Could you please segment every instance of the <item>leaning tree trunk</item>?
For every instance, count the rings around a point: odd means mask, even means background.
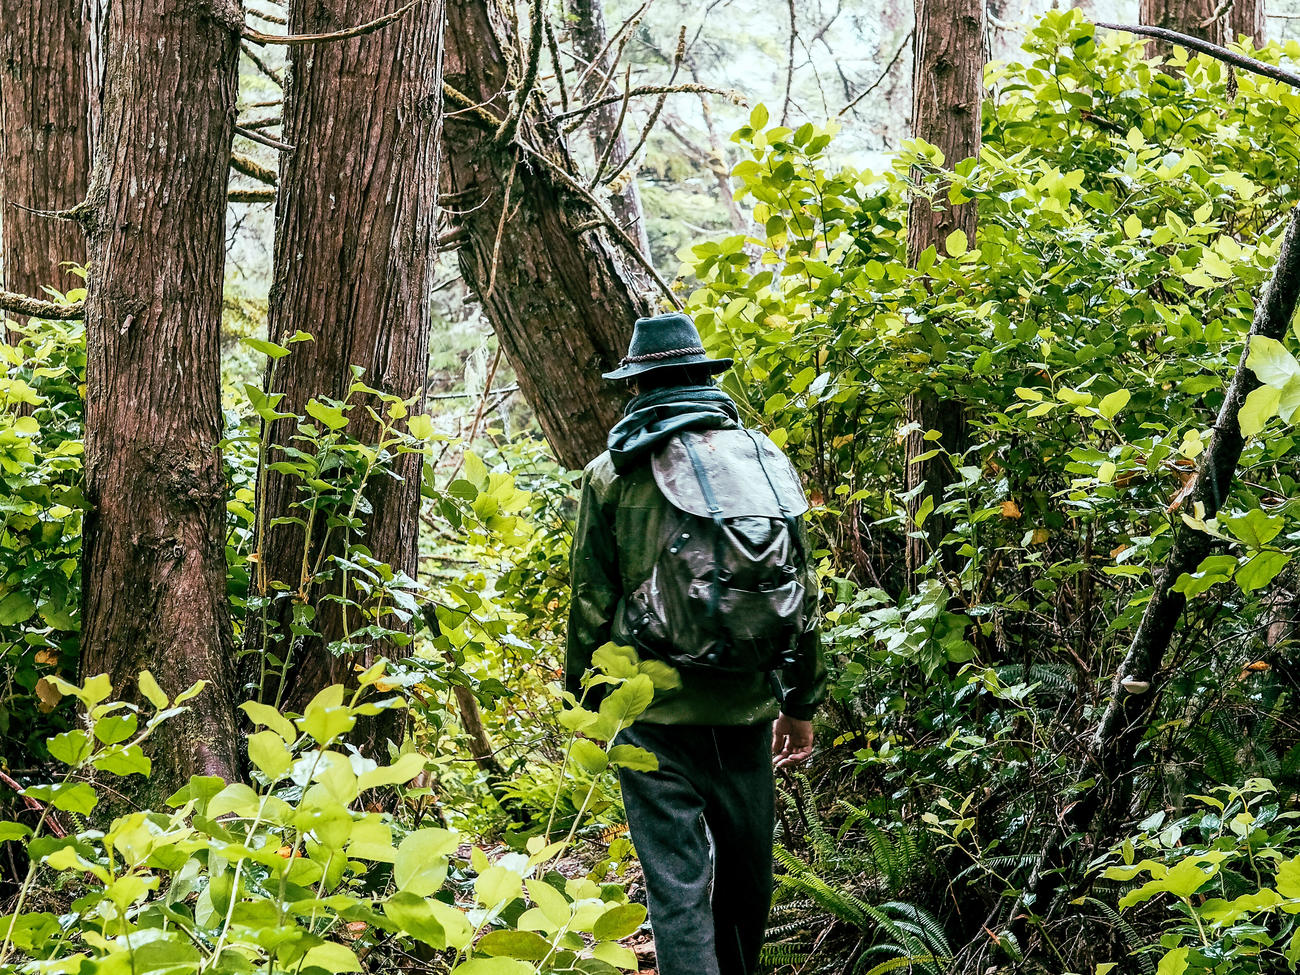
[[[984,0],[915,0],[912,133],[939,148],[948,167],[980,153],[980,110],[982,101]],[[906,561],[910,580],[948,531],[949,518],[932,512],[919,531],[913,526],[926,497],[936,509],[943,499],[943,488],[955,478],[953,466],[943,453],[919,463],[916,458],[937,447],[954,455],[965,449],[967,438],[964,406],[937,390],[911,394],[907,404],[907,420],[918,427],[908,435],[906,445],[908,490],[924,487],[909,503]],[[907,249],[909,262],[914,265],[922,253],[932,245],[942,254],[948,236],[959,229],[973,245],[978,217],[974,201],[953,207],[944,205],[946,194],[940,189],[932,199],[918,192],[909,205]],[[926,430],[941,434],[935,443],[924,438]],[[952,570],[954,559],[945,552],[944,565]]]
[[[41,297],[44,285],[65,291],[81,283],[59,266],[63,262],[85,263],[86,242],[82,227],[74,221],[38,216],[29,210],[66,210],[85,199],[90,175],[92,82],[92,9],[85,0],[0,0],[0,227],[0,266],[7,291]]]
[[[588,75],[579,94],[585,99],[593,100],[614,90],[602,83],[604,78],[611,74],[612,54],[607,48],[608,39],[602,0],[566,0],[565,7],[570,19],[570,32],[579,61],[579,71]],[[593,112],[588,121],[588,129],[592,137],[596,159],[608,157],[611,166],[617,166],[627,157],[628,144],[621,130],[622,112],[619,103],[610,103],[602,106]],[[610,191],[610,208],[614,216],[636,241],[644,254],[650,254],[648,235],[636,174],[632,171],[625,174],[627,179],[620,189]]]
[[[532,97],[512,143],[498,137],[499,124],[509,110],[507,94],[519,84],[508,68],[505,39],[516,34],[498,5],[487,0],[448,0],[444,76],[453,93],[444,134],[442,181],[444,211],[459,243],[458,260],[465,279],[475,292],[559,461],[571,467],[580,467],[603,449],[608,430],[621,414],[624,392],[599,376],[615,366],[625,352],[633,321],[650,310],[641,276],[632,273],[626,254],[608,241],[576,178],[573,163],[539,96]]]
[[[239,767],[233,696],[232,640],[227,608],[219,346],[225,243],[226,185],[234,126],[242,10],[229,0],[114,0],[109,15],[102,131],[89,196],[85,468],[89,503],[83,545],[82,672],[110,674],[115,694],[131,698],[137,672],[149,668],[170,694],[202,679],[210,685],[153,743],[158,783],[165,786],[194,772],[232,777]]]
[[[301,415],[312,396],[344,399],[353,382],[352,365],[365,369],[363,381],[378,391],[416,400],[411,412],[421,412],[427,371],[430,284],[436,250],[435,216],[441,103],[440,59],[442,4],[426,0],[383,29],[361,37],[292,48],[283,117],[283,140],[294,148],[283,155],[279,174],[273,283],[269,311],[269,337],[281,342],[301,329],[315,340],[299,343],[267,373],[270,391],[285,393],[279,410]],[[266,624],[253,613],[246,648],[260,651],[269,637],[277,655],[291,654],[285,688],[278,688],[279,667],[267,667],[263,696],[299,710],[320,688],[352,679],[356,664],[367,665],[387,648],[373,643],[358,653],[336,657],[327,646],[345,637],[350,625],[338,602],[319,598],[339,591],[340,577],[320,583],[309,598],[317,610],[313,627],[318,633],[286,648],[292,605],[286,598],[272,603]],[[360,541],[373,557],[414,578],[416,572],[422,456],[407,452],[391,459],[392,477],[376,473],[368,482]],[[267,594],[277,582],[309,590],[317,581],[300,577],[304,560],[304,527],[275,520],[306,514],[293,506],[302,482],[263,467],[258,490],[260,548],[254,587]],[[289,6],[289,29],[292,34],[330,33],[375,19],[393,9],[389,0],[293,0]],[[363,443],[375,443],[380,427],[366,415],[364,394],[346,432]],[[279,421],[271,432],[271,462],[282,459],[279,448],[294,446],[291,421]],[[325,540],[325,526],[317,519],[306,560],[315,565]],[[397,736],[396,720],[372,726],[371,736]],[[339,554],[337,527],[331,534],[329,554]]]

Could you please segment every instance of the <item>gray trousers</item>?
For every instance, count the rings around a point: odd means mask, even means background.
[[[620,735],[618,741],[643,747],[658,756],[660,769],[650,772],[620,770],[620,782],[632,840],[643,868],[660,975],[756,975],[772,896],[772,850],[775,813],[770,721],[751,726],[712,726],[635,724]]]

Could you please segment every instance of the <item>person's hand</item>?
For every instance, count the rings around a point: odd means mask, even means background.
[[[782,713],[774,723],[772,749],[774,767],[781,768],[802,763],[812,756],[814,738],[812,722],[790,717]]]

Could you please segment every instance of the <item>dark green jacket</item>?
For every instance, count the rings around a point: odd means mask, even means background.
[[[624,621],[624,598],[650,577],[657,556],[662,523],[673,510],[656,485],[648,462],[618,475],[607,451],[590,463],[584,473],[578,520],[571,552],[572,591],[565,672],[566,688],[580,697],[580,679],[590,665],[594,651],[607,642],[635,646]],[[774,718],[780,709],[793,718],[810,719],[825,694],[826,672],[821,651],[817,617],[818,584],[814,567],[810,565],[804,580],[810,604],[807,618],[812,621],[799,644],[796,664],[772,677],[766,674],[718,675],[697,671],[682,671],[682,688],[661,693],[640,720],[664,724],[745,725]],[[782,685],[779,703],[774,683]]]

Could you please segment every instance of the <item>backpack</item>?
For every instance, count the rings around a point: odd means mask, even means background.
[[[626,598],[625,621],[633,640],[641,650],[676,667],[736,673],[769,672],[793,664],[796,643],[808,624],[803,576],[808,560],[797,521],[809,508],[795,471],[779,448],[762,433],[742,428],[684,432],[668,440],[650,461],[655,483],[672,508],[660,534],[658,555],[649,578]]]

